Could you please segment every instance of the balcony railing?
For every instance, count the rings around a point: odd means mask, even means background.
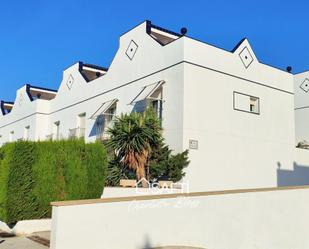
[[[46,135],[46,140],[53,140],[54,137],[53,134],[48,134],[50,135]]]
[[[99,141],[104,141],[109,140],[110,136],[110,134],[108,134],[105,130],[104,132],[97,134],[96,139]]]
[[[80,138],[85,137],[85,128],[75,128],[73,129],[69,129],[69,138],[72,139]]]
[[[105,141],[110,139],[110,134],[107,132],[110,127],[112,127],[113,123],[114,123],[113,120],[110,120],[110,121],[104,124],[105,125],[100,125],[96,127],[96,139],[99,141]]]

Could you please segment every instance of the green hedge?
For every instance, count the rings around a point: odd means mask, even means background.
[[[20,220],[46,218],[51,216],[51,212],[50,201],[56,201],[95,198],[99,198],[103,190],[107,166],[107,156],[106,151],[102,144],[96,143],[90,144],[86,144],[81,140],[70,140],[68,141],[28,142],[24,141],[7,144],[0,148],[0,220],[9,223],[13,223]]]

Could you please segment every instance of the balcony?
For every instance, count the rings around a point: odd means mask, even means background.
[[[99,141],[103,142],[109,140],[110,138],[110,134],[108,132],[109,128],[113,126],[113,115],[106,115],[104,120],[101,121],[103,122],[98,122],[96,128],[96,140]]]
[[[68,138],[71,139],[76,139],[85,137],[85,128],[76,128],[72,129],[69,129],[69,134]]]
[[[110,134],[109,134],[105,131],[101,133],[97,133],[96,140],[99,141],[103,142],[109,140],[110,138]]]
[[[48,134],[50,135],[46,135],[46,140],[49,141],[53,140],[54,134]]]
[[[58,133],[58,135],[53,133],[52,134],[46,135],[46,140],[49,141],[56,140],[54,141],[60,140],[60,136]]]

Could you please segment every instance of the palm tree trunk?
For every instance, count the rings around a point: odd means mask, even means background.
[[[145,168],[145,166],[142,162],[140,165],[139,163],[139,167],[138,165],[136,172],[138,182],[139,181],[142,179],[143,179],[141,183],[142,183],[142,187],[147,188],[149,187],[149,184],[147,182]]]

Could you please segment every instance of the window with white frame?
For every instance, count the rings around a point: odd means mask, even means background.
[[[103,133],[104,133],[104,117],[103,115],[99,115],[96,119],[95,124],[96,135],[97,139],[100,139],[101,138]]]
[[[259,113],[259,99],[256,97],[252,97],[251,95],[250,100],[250,112],[257,113]]]
[[[53,127],[53,139],[58,140],[60,139],[60,121],[56,121],[58,122],[54,122]]]
[[[78,115],[77,128],[75,134],[76,137],[81,138],[79,137],[83,137],[85,136],[86,122],[86,113],[82,113]]]
[[[116,113],[116,103],[113,104],[113,105],[109,107],[109,110],[108,108],[104,115],[105,121],[105,125],[106,127],[104,128],[109,128],[111,125],[114,117]]]
[[[24,129],[24,138],[23,136],[24,140],[29,140],[30,132],[30,126],[26,126]]]
[[[254,114],[260,114],[260,99],[257,97],[242,93],[238,92],[234,92],[233,95],[233,106],[234,110],[241,111]]]
[[[77,127],[82,128],[84,129],[86,126],[86,113],[82,113],[78,115],[78,122]]]
[[[146,110],[148,108],[152,108],[161,120],[162,119],[163,101],[163,87],[164,81],[161,81],[154,83],[143,87],[143,88],[133,100],[131,104],[135,105],[134,106],[133,110],[137,112],[142,112]]]
[[[12,142],[14,141],[14,131],[11,131],[9,135],[9,141]]]
[[[162,90],[162,86],[159,88],[149,97],[148,102],[148,107],[152,108],[153,110],[157,115],[160,119],[162,119],[163,101]]]
[[[97,139],[108,139],[107,130],[111,127],[114,117],[116,114],[117,104],[118,100],[117,99],[113,99],[113,100],[105,102],[101,105],[98,109],[90,118],[95,120],[95,127]]]

